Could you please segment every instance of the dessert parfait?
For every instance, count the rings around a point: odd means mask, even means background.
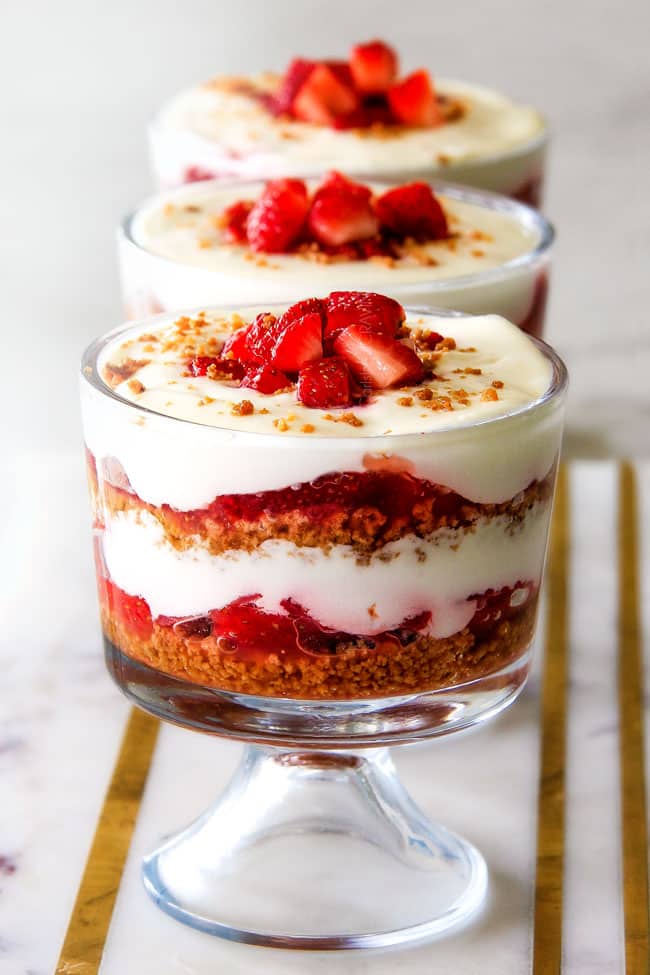
[[[428,70],[402,71],[395,50],[379,40],[354,46],[347,60],[292,60],[282,75],[270,73],[216,77],[171,99],[150,127],[150,141],[155,175],[161,188],[213,177],[263,179],[290,176],[305,177],[329,168],[339,168],[348,173],[424,180],[436,174],[455,182],[500,192],[536,206],[540,201],[548,132],[540,113],[479,85],[432,78]]]
[[[398,184],[360,181],[335,171],[314,180],[285,179],[246,183],[202,182],[160,194],[125,220],[119,242],[123,290],[128,317],[135,318],[197,305],[249,303],[253,300],[290,302],[307,293],[327,293],[332,287],[364,289],[391,294],[405,303],[444,306],[471,313],[498,313],[537,337],[542,333],[553,230],[541,215],[525,205],[481,191],[419,181]]]
[[[87,351],[82,387],[86,444],[95,515],[97,569],[102,622],[109,662],[118,680],[135,682],[135,664],[151,687],[164,678],[177,687],[224,692],[225,698],[335,702],[379,701],[464,686],[493,687],[515,667],[522,683],[534,628],[560,438],[563,372],[555,356],[501,317],[419,313],[377,293],[342,291],[290,305],[167,315],[118,330]],[[212,695],[194,721],[208,727],[220,701]]]

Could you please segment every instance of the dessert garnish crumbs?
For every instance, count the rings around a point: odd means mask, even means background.
[[[494,380],[491,385],[496,389],[502,389],[504,385],[503,381],[499,380]]]
[[[141,394],[145,389],[144,385],[137,379],[134,378],[129,380],[127,385],[132,392],[136,394]]]
[[[208,238],[201,238],[197,241],[199,249],[208,249],[212,247],[214,242]]]
[[[452,351],[456,349],[456,343],[454,339],[450,337],[446,337],[437,343],[436,347],[436,351]]]
[[[367,613],[368,611],[368,616],[373,619],[378,617],[378,615],[375,602],[368,608]]]
[[[269,410],[268,409],[263,407],[264,408],[259,409],[259,414],[263,415],[267,415],[269,414]]]
[[[329,413],[324,415],[323,419],[333,422],[340,422],[345,423],[353,427],[359,427],[363,426],[363,421],[353,413],[348,412],[335,416]]]
[[[147,365],[150,360],[145,359],[141,360],[127,359],[120,364],[107,364],[104,369],[104,378],[108,385],[112,388],[129,379],[141,368]]]
[[[481,401],[495,401],[499,399],[497,391],[492,387],[487,387],[483,392],[481,396]]]
[[[471,346],[469,347],[462,348],[458,350],[462,353],[474,353],[478,350],[475,347]]]
[[[200,407],[211,404],[211,403],[215,402],[214,398],[206,395],[198,401],[197,405]]]
[[[314,424],[306,423],[301,426],[301,432],[306,434],[313,433],[315,430]]]
[[[174,204],[170,202],[167,202],[164,207],[164,211],[163,211],[166,216],[170,216],[174,213],[175,209]]]
[[[432,400],[434,395],[432,390],[428,386],[426,388],[419,390],[415,394],[419,400],[424,401],[428,401]]]
[[[281,432],[285,432],[289,429],[289,425],[283,417],[273,420],[273,425]]]
[[[411,407],[413,403],[413,399],[410,395],[405,397],[401,397],[397,399],[397,404],[403,407]]]
[[[254,412],[254,404],[249,400],[245,399],[237,403],[232,403],[231,412],[234,415],[243,416],[252,415]]]
[[[484,257],[486,252],[482,249],[478,248],[474,248],[471,252],[471,256],[478,258]]]

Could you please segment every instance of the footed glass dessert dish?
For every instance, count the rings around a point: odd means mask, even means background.
[[[482,723],[512,702],[527,680],[561,434],[566,373],[553,351],[498,316],[474,317],[403,309],[394,299],[362,292],[338,292],[291,306],[214,310],[163,316],[120,328],[94,343],[83,357],[82,394],[100,607],[107,665],[119,687],[135,704],[173,724],[249,743],[227,791],[197,821],[144,859],[145,888],[165,912],[201,931],[259,945],[318,949],[380,947],[440,935],[477,912],[488,888],[485,862],[471,844],[427,819],[398,781],[387,746],[448,734]]]

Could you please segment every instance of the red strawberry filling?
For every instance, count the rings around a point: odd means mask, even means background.
[[[374,256],[399,258],[401,245],[412,239],[422,242],[448,238],[448,227],[444,210],[428,184],[416,182],[396,187],[375,197],[370,188],[337,172],[330,172],[310,196],[302,180],[276,180],[268,182],[257,201],[240,200],[229,206],[222,214],[223,237],[226,242],[246,244],[255,252],[286,253],[318,250],[330,256],[351,260],[362,260]]]
[[[293,118],[306,123],[337,128],[367,128],[373,125],[431,127],[442,124],[445,120],[442,108],[445,100],[437,98],[431,76],[423,68],[400,80],[398,76],[398,59],[394,50],[381,40],[374,40],[353,46],[348,61],[314,61],[295,59],[290,63],[275,94],[261,96],[261,101],[273,115]]]
[[[164,616],[152,617],[145,599],[129,595],[109,580],[103,580],[102,599],[106,609],[125,631],[140,640],[149,640],[155,627],[171,628],[188,640],[209,640],[205,650],[231,655],[233,659],[277,657],[284,661],[303,658],[307,655],[331,655],[347,647],[360,645],[385,652],[409,645],[425,630],[432,618],[431,612],[424,611],[404,619],[398,627],[368,637],[330,628],[314,618],[304,607],[289,597],[281,601],[282,612],[267,612],[257,605],[261,595],[254,593],[240,598],[219,609],[215,609],[200,617],[184,618]],[[536,596],[536,588],[532,581],[497,590],[488,590],[480,596],[468,597],[478,605],[468,628],[477,638],[488,641],[503,619],[512,619],[525,610]]]

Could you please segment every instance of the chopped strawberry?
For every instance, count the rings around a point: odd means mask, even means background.
[[[280,325],[285,328],[294,321],[302,318],[306,315],[312,313],[316,313],[320,316],[323,326],[326,320],[326,307],[324,299],[314,298],[302,300],[292,305],[284,312],[280,318]]]
[[[319,125],[331,125],[338,116],[344,116],[355,110],[358,104],[358,97],[354,89],[341,81],[336,72],[325,64],[318,64],[309,75],[294,98],[292,109],[294,116],[303,121]]]
[[[306,186],[301,180],[291,179],[268,181],[263,192],[255,203],[248,217],[247,224],[247,237],[252,250],[273,253],[286,251],[298,238],[302,230],[309,208]]]
[[[417,383],[421,380],[424,374],[423,365],[416,353],[410,348],[397,340],[363,325],[351,325],[338,334],[334,341],[334,352],[344,358],[353,373],[360,381],[378,389]]]
[[[247,337],[252,325],[238,329],[231,334],[225,342],[221,352],[221,357],[231,357],[245,363],[252,361],[250,352],[247,345]]]
[[[316,66],[315,62],[303,59],[297,58],[291,61],[284,75],[278,92],[268,100],[268,106],[274,115],[290,114],[295,97],[298,92]]]
[[[252,388],[264,394],[272,394],[276,392],[290,388],[292,385],[291,380],[283,373],[267,363],[257,367],[251,367],[246,373],[241,382],[241,386]]]
[[[352,404],[351,379],[346,363],[342,359],[335,357],[330,357],[313,362],[303,367],[299,372],[297,395],[298,400],[308,407],[325,409],[326,408],[345,407]]]
[[[417,240],[434,240],[448,237],[448,226],[444,210],[428,184],[421,182],[415,182],[396,187],[382,194],[376,201],[376,210],[381,226],[401,237],[411,237]]]
[[[215,173],[200,166],[194,165],[186,168],[183,175],[183,183],[190,183],[209,180],[215,178]]]
[[[325,330],[326,337],[352,324],[363,324],[392,338],[406,317],[403,307],[395,300],[387,296],[371,292],[342,291],[331,293],[326,300],[327,323]]]
[[[397,76],[398,62],[396,54],[392,48],[378,40],[364,44],[356,45],[352,50],[350,56],[350,67],[356,88],[361,92],[372,94],[387,91]]]
[[[188,367],[190,374],[196,377],[207,376],[213,379],[241,379],[244,374],[244,367],[241,362],[236,359],[224,359],[220,357],[204,356],[197,356],[190,360]]]
[[[429,73],[425,69],[420,69],[390,87],[388,91],[388,99],[394,115],[398,121],[406,125],[418,127],[431,127],[440,124],[443,120]]]
[[[378,231],[378,221],[372,205],[372,194],[370,188],[354,182],[337,173],[332,173],[318,189],[313,198],[308,219],[310,233],[321,243],[327,246],[336,246],[354,241],[367,239],[376,235]]]
[[[322,339],[322,323],[320,314],[316,312],[311,312],[289,323],[286,327],[282,328],[282,319],[277,325],[282,329],[270,353],[270,361],[277,369],[287,372],[294,372],[299,370],[308,363],[321,358],[323,354]]]
[[[224,224],[223,236],[226,241],[234,243],[244,243],[247,239],[247,222],[249,214],[253,207],[253,202],[246,200],[240,200],[225,209],[222,216]]]
[[[276,316],[269,313],[259,313],[246,331],[244,355],[237,356],[244,362],[261,364],[268,361],[278,333]]]

